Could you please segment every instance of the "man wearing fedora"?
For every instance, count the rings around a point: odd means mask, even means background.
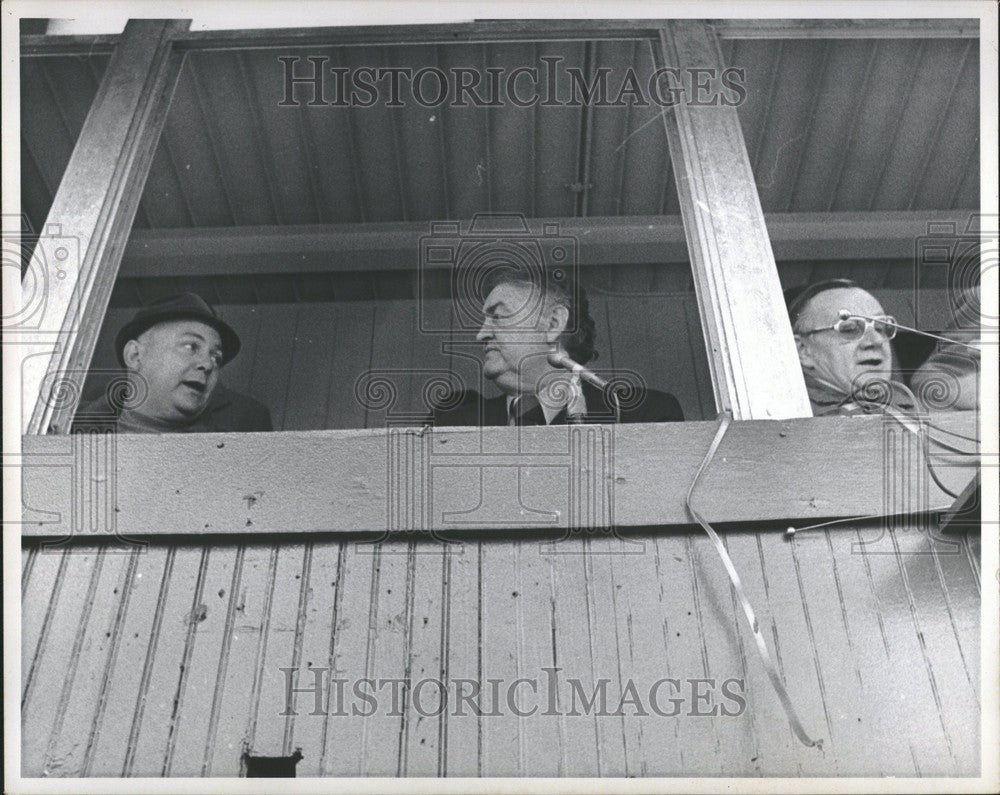
[[[138,433],[268,431],[273,430],[269,410],[253,399],[224,387],[219,380],[221,369],[238,354],[240,347],[239,337],[199,295],[184,293],[161,299],[141,309],[117,334],[115,344],[118,359],[128,374],[124,388],[117,391],[109,388],[104,396],[78,409],[73,421],[72,432],[96,430]]]

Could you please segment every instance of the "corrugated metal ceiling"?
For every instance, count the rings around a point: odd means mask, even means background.
[[[631,64],[643,80],[654,69],[650,42],[604,40],[567,42],[281,48],[189,52],[136,219],[137,228],[166,228],[426,220],[470,217],[478,211],[512,211],[535,217],[654,215],[679,213],[658,107],[463,107],[279,107],[284,88],[281,55],[327,56],[330,65],[501,68],[540,64],[540,56],[562,57],[559,69],[612,67],[611,85]],[[901,40],[728,40],[721,43],[726,63],[746,69],[747,99],[738,110],[765,212],[978,208],[979,200],[978,41],[953,39]],[[22,63],[22,189],[24,209],[36,230],[40,228],[108,59],[106,55],[23,58]]]

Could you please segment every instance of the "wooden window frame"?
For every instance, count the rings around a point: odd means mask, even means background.
[[[130,20],[117,42],[43,227],[45,238],[60,238],[66,258],[54,267],[47,265],[39,245],[35,247],[31,267],[44,278],[45,297],[27,329],[18,332],[18,348],[21,355],[21,396],[38,396],[22,403],[22,429],[25,434],[45,434],[51,426],[67,430],[75,407],[74,399],[81,391],[129,234],[182,64],[184,55],[172,45],[174,37],[189,26],[190,20]]]
[[[22,394],[40,396],[25,408],[22,443],[24,504],[57,502],[59,520],[23,521],[23,535],[304,532],[445,532],[455,529],[424,504],[397,522],[388,461],[400,441],[407,462],[418,469],[444,446],[502,450],[510,429],[343,431],[148,437],[44,436],[52,425],[65,434],[74,406],[51,399],[55,377],[62,393],[80,394],[182,60],[189,49],[348,41],[399,33],[385,28],[187,33],[188,21],[132,21],[119,37],[90,37],[114,53],[48,216],[80,241],[80,261],[46,303],[40,328],[58,328],[58,334],[26,339]],[[686,249],[690,253],[718,406],[743,422],[734,423],[706,486],[702,512],[715,522],[748,522],[922,513],[941,507],[948,497],[928,480],[922,452],[885,417],[808,419],[809,406],[780,292],[772,245],[791,245],[826,235],[835,219],[851,223],[845,237],[865,246],[866,235],[903,244],[919,214],[800,219],[785,239],[779,231],[789,218],[764,219],[735,108],[679,106],[664,122],[677,177]],[[832,37],[978,35],[978,24],[958,19],[903,26],[866,20],[843,26],[827,23],[715,23],[687,21],[619,23],[596,31],[592,23],[475,23],[465,26],[414,26],[403,34],[416,40],[481,40],[602,36],[652,38],[663,64],[678,67],[722,67],[718,37]],[[682,498],[715,428],[715,423],[614,427],[597,445],[595,455],[615,477],[590,484],[606,508],[590,518],[593,527],[649,527],[690,523]],[[564,456],[563,441],[585,429],[520,429],[518,450]],[[484,514],[478,528],[553,529],[552,521],[502,519],[518,507],[501,501]],[[536,463],[516,466],[522,486],[559,489],[559,477],[574,477],[586,468],[555,474]],[[23,37],[23,47],[34,54],[71,51],[89,37]],[[679,249],[678,228],[664,222],[628,245]],[[970,436],[978,434],[977,413],[935,417],[937,425]],[[970,468],[952,466],[943,479],[958,490],[970,480]],[[913,464],[885,477],[885,462],[905,448]],[[604,246],[628,236],[627,218],[605,230]],[[752,359],[754,350],[774,350],[767,369]],[[415,230],[403,229],[385,245],[405,245]],[[361,473],[357,488],[336,487],[351,473]],[[190,246],[203,244],[212,234],[186,233]],[[72,484],[101,482],[109,487],[79,489]],[[452,466],[475,468],[471,457]]]

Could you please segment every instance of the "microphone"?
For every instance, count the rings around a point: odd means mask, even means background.
[[[557,368],[562,368],[567,370],[593,386],[603,391],[608,387],[608,382],[598,376],[593,372],[587,368],[571,359],[565,352],[560,350],[548,354],[547,359],[550,365]]]
[[[609,389],[609,383],[587,368],[570,358],[565,351],[559,350],[548,353],[547,362],[553,367],[565,369],[602,391],[605,395],[609,395],[614,406],[616,422],[621,422],[621,408],[619,398],[613,389]]]
[[[608,382],[591,370],[589,370],[578,362],[574,362],[566,353],[566,351],[554,351],[548,355],[549,364],[555,367],[560,367],[565,370],[569,370],[573,375],[578,376],[591,385],[603,390],[607,388]]]

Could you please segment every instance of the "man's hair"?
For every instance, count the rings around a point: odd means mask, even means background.
[[[583,286],[576,281],[568,268],[548,267],[541,271],[534,269],[517,269],[497,268],[487,275],[483,283],[483,299],[500,284],[521,284],[530,285],[540,289],[546,304],[552,302],[566,307],[568,314],[567,327],[560,337],[560,341],[569,356],[580,364],[585,364],[597,358],[598,353],[595,347],[595,323],[591,316],[587,294]]]
[[[784,291],[784,296],[793,332],[800,317],[811,299],[824,292],[835,289],[856,288],[860,285],[849,279],[839,278],[825,280],[809,284],[796,286]]]

